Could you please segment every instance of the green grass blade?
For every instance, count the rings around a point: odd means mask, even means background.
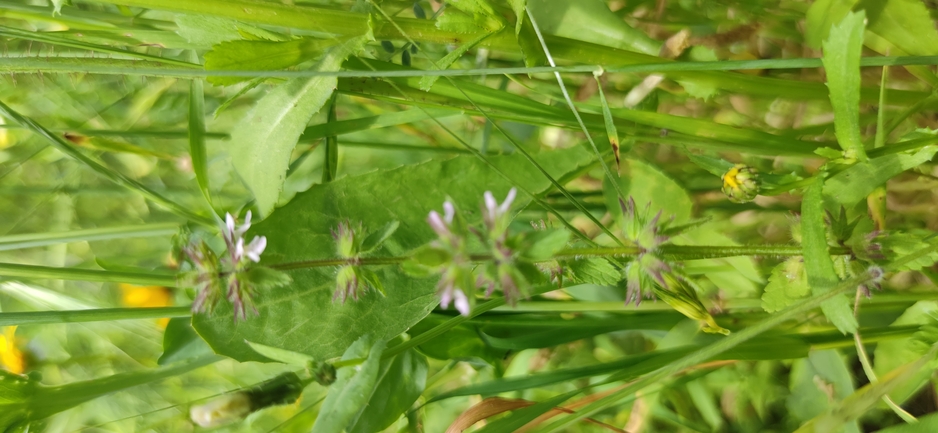
[[[144,285],[155,285],[169,287],[176,287],[176,274],[169,274],[155,271],[147,272],[108,271],[88,269],[68,268],[15,264],[7,263],[0,263],[0,276],[15,278],[72,280],[102,282],[124,283]]]
[[[336,178],[338,167],[338,138],[334,133],[325,137],[324,152],[322,174],[322,183],[330,182]],[[338,93],[334,91],[329,106],[329,110],[326,125],[332,125],[336,123],[336,109]]]
[[[199,66],[184,61],[145,54],[132,51],[119,49],[104,45],[76,41],[53,34],[26,31],[8,27],[0,26],[0,36],[15,38],[25,39],[48,44],[68,47],[118,55],[145,60],[164,63],[180,67],[197,67]]]
[[[0,312],[0,326],[13,326],[70,323],[79,323],[105,321],[151,319],[182,317],[191,317],[191,309],[187,307],[154,307],[152,308],[112,308],[62,311],[8,312]]]
[[[307,127],[300,138],[300,142],[313,142],[322,138],[336,135],[340,135],[367,130],[412,123],[432,117],[441,118],[461,114],[461,111],[433,109],[410,109],[410,110],[390,112],[379,115],[312,125]]]
[[[208,161],[205,140],[204,85],[202,79],[192,79],[190,82],[189,95],[188,118],[189,151],[193,169],[201,192],[203,196],[211,207],[212,201],[208,175]]]
[[[38,247],[72,242],[151,237],[169,236],[178,232],[179,224],[173,223],[161,223],[159,224],[152,224],[79,230],[64,232],[31,233],[27,234],[0,236],[0,251]]]

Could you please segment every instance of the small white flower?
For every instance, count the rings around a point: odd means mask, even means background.
[[[245,250],[244,253],[249,259],[256,263],[260,261],[260,256],[265,249],[267,244],[267,240],[265,236],[256,236],[248,245]]]

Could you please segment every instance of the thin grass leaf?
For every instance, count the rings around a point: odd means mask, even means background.
[[[337,135],[327,135],[325,139],[322,175],[322,183],[330,182],[335,179],[337,174],[339,153]],[[336,113],[338,92],[333,92],[329,107],[326,125],[333,125],[337,122]]]
[[[176,287],[176,275],[153,271],[147,272],[113,271],[59,267],[40,266],[5,263],[0,263],[0,276],[15,278],[46,279],[53,279],[87,281],[123,283],[145,285],[155,285],[167,287]]]
[[[0,251],[39,247],[43,246],[82,241],[89,242],[94,241],[143,237],[157,237],[174,235],[178,230],[180,224],[172,223],[160,223],[154,224],[75,230],[64,232],[56,232],[34,233],[0,236]]]
[[[208,161],[205,141],[204,96],[203,83],[201,79],[194,79],[190,81],[189,96],[188,125],[189,139],[189,151],[193,169],[200,191],[211,208],[212,202],[208,173]]]
[[[137,192],[170,211],[195,222],[214,227],[215,223],[212,219],[197,214],[185,207],[172,201],[140,183],[122,174],[104,166],[82,153],[70,143],[58,135],[51,132],[41,125],[30,118],[23,116],[2,102],[0,102],[0,115],[12,120],[36,134],[44,138],[59,150],[106,178],[120,185]]]
[[[45,324],[78,323],[106,321],[153,319],[181,317],[187,318],[191,316],[191,307],[158,307],[136,308],[113,308],[59,311],[7,312],[0,312],[0,326],[38,325]]]
[[[620,142],[614,119],[611,112],[603,90],[603,86],[599,75],[594,74],[602,108],[603,119],[605,124],[608,140],[615,156],[616,166],[617,167],[616,174],[621,170],[620,149]]]
[[[311,125],[306,128],[299,140],[302,143],[309,143],[327,137],[348,134],[356,132],[407,124],[431,118],[444,118],[461,114],[460,111],[440,109],[421,109],[417,108],[401,111],[394,111],[378,115]]]

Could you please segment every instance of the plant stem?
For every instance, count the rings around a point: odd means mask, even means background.
[[[191,307],[157,307],[155,308],[113,308],[97,309],[50,311],[18,312],[0,312],[0,327],[5,326],[69,323],[142,319],[152,319],[182,317],[191,317]]]

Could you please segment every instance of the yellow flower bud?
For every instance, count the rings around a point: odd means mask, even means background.
[[[761,182],[758,171],[754,168],[741,164],[736,164],[722,176],[723,186],[722,190],[727,197],[733,202],[738,203],[744,203],[752,201],[759,193],[761,189]]]

